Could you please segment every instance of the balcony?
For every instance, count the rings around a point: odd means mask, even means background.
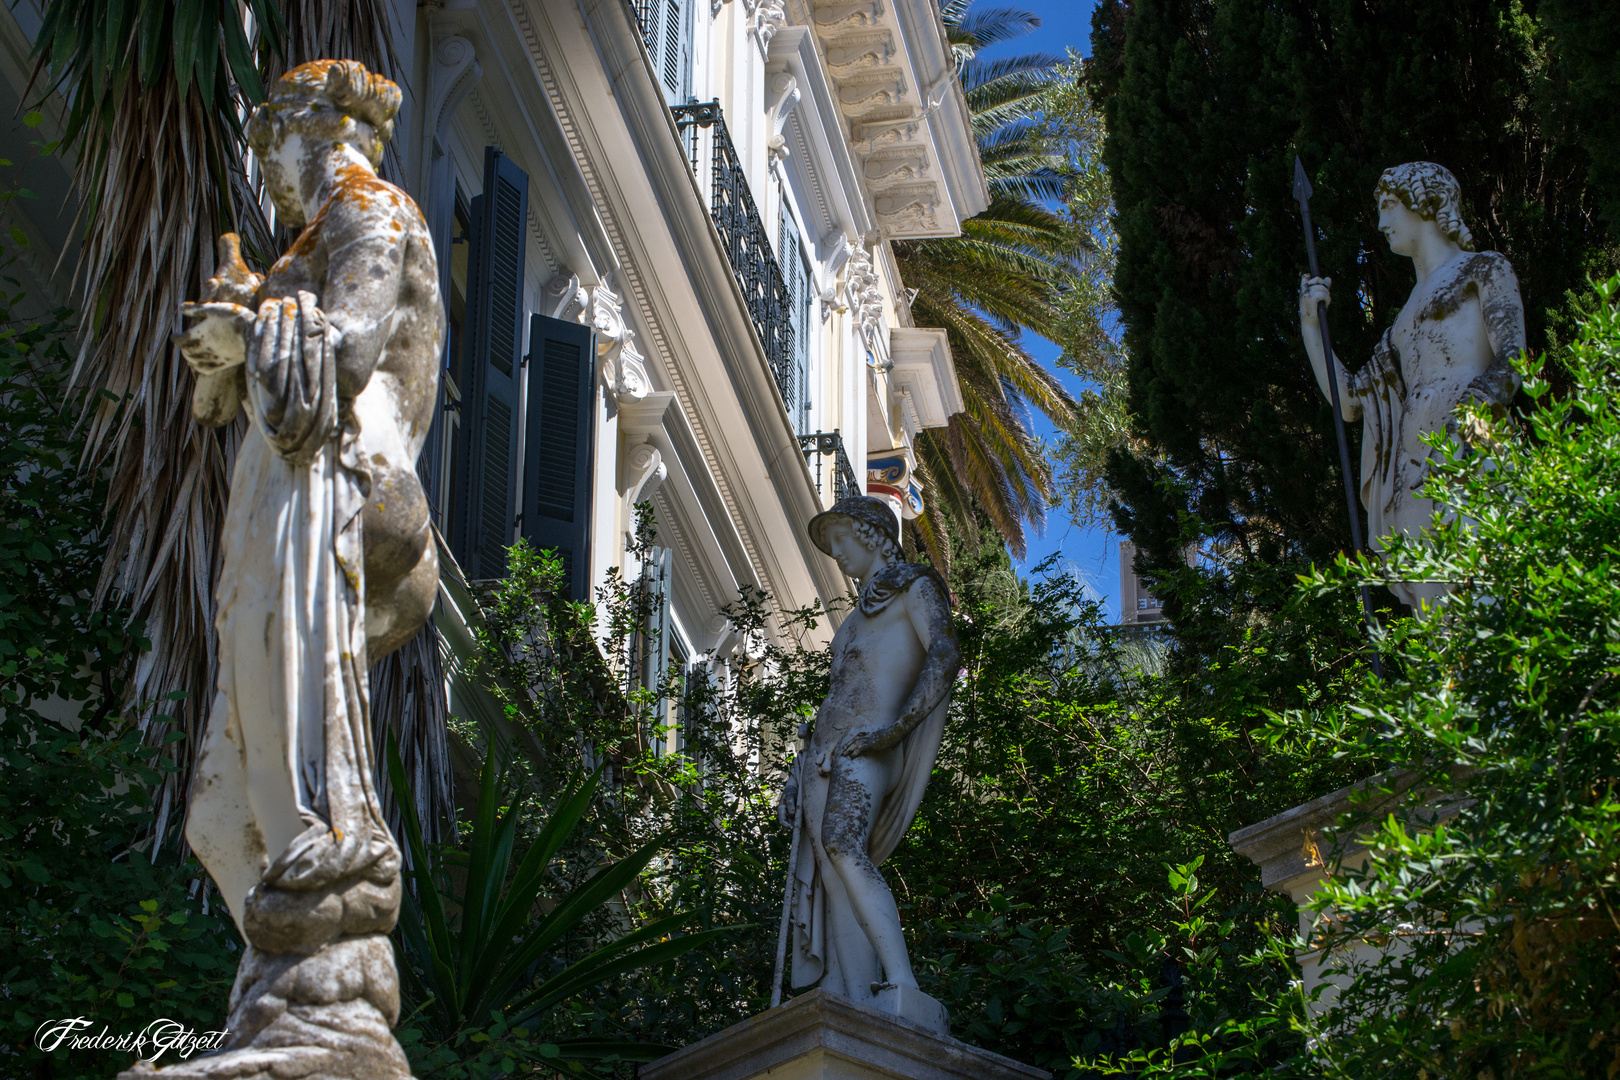
[[[794,337],[791,296],[755,204],[717,102],[672,106],[679,131],[686,140],[689,160],[695,175],[702,179],[701,165],[708,160],[711,183],[710,212],[721,238],[736,281],[765,348],[766,356],[788,414],[795,417],[797,390],[794,360]],[[800,436],[802,441],[820,436]]]
[[[823,491],[823,468],[827,457],[832,459],[832,478],[835,502],[853,495],[862,494],[859,481],[847,456],[839,431],[835,429],[832,433],[820,432],[798,436],[800,447],[807,460],[814,459],[816,485],[818,494]]]

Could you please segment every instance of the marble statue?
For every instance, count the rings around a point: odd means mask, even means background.
[[[186,836],[212,877],[247,943],[230,1000],[223,1052],[162,1069],[162,1076],[398,1078],[411,1071],[391,1031],[399,1012],[398,978],[389,935],[401,900],[400,851],[386,826],[373,783],[367,667],[414,635],[431,612],[437,588],[437,555],[415,463],[432,419],[444,322],[434,247],[422,215],[408,195],[375,175],[401,99],[399,88],[353,61],[317,61],[284,75],[248,122],[247,133],[281,223],[303,228],[295,244],[261,277],[246,270],[233,236],[222,237],[219,273],[183,312],[192,325],[176,342],[197,376],[192,413],[202,425],[225,425],[245,409],[250,422],[232,472],[217,585],[218,683],[190,797]],[[140,1064],[127,1076],[160,1072]]]
[[[1392,325],[1385,330],[1369,362],[1351,375],[1334,356],[1332,364],[1345,420],[1363,420],[1360,497],[1367,512],[1368,539],[1380,551],[1382,537],[1397,534],[1414,537],[1430,525],[1436,512],[1451,516],[1447,508],[1419,495],[1435,451],[1422,441],[1430,432],[1456,433],[1452,410],[1469,399],[1504,408],[1516,394],[1521,380],[1510,360],[1525,347],[1525,322],[1516,276],[1504,255],[1475,251],[1470,231],[1460,217],[1460,187],[1451,173],[1435,163],[1413,162],[1385,170],[1375,190],[1380,226],[1393,252],[1413,259],[1417,284]],[[1330,301],[1331,278],[1302,277],[1299,299],[1302,337],[1323,395],[1330,393],[1318,322],[1318,301]],[[1390,582],[1391,592],[1416,610],[1433,603],[1449,590],[1443,582]]]
[[[944,1007],[918,990],[893,896],[878,869],[909,828],[927,784],[941,740],[949,695],[960,661],[944,583],[932,568],[903,561],[898,545],[898,519],[882,500],[866,496],[844,498],[809,523],[811,540],[861,586],[858,601],[833,638],[830,688],[782,795],[778,814],[796,833],[788,896],[794,987],[816,986],[948,1034]]]

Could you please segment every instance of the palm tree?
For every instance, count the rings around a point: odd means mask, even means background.
[[[1076,416],[1077,402],[1018,342],[1022,330],[1057,337],[1055,298],[1076,269],[1077,247],[1062,217],[1044,204],[1064,198],[1064,159],[1047,148],[1042,108],[1062,57],[1039,53],[992,60],[978,59],[980,49],[1030,33],[1041,24],[1033,13],[1006,8],[970,9],[968,0],[944,0],[942,10],[992,198],[987,210],[964,223],[961,237],[894,242],[901,278],[917,292],[910,307],[918,324],[943,327],[949,335],[965,408],[946,428],[923,431],[916,441],[919,472],[932,494],[929,502],[970,537],[978,533],[970,523],[981,509],[1017,558],[1025,555],[1025,524],[1040,526],[1053,491],[1052,472],[1026,422],[1027,409],[1036,407],[1062,429]],[[915,520],[919,536],[938,563],[950,557],[944,531],[925,515]]]
[[[386,0],[211,0],[110,4],[102,0],[48,0],[36,45],[35,92],[58,92],[71,103],[61,149],[73,155],[82,226],[78,271],[85,321],[73,379],[87,393],[83,468],[105,470],[111,481],[106,514],[109,549],[95,601],[124,604],[152,643],[133,671],[132,698],[172,717],[186,737],[166,750],[174,765],[156,807],[155,833],[161,839],[185,792],[212,694],[215,655],[212,592],[230,468],[242,428],[204,429],[190,420],[191,375],[170,344],[181,306],[213,272],[215,238],[225,230],[241,233],[248,256],[266,265],[273,255],[270,231],[243,169],[242,108],[263,99],[263,74],[325,55],[350,56],[387,72]],[[143,711],[145,734],[156,745],[168,731],[148,710]]]

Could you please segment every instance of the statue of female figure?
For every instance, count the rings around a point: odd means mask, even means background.
[[[1411,162],[1384,171],[1375,190],[1381,228],[1393,252],[1413,259],[1417,282],[1405,305],[1375,347],[1371,361],[1351,375],[1334,356],[1332,365],[1345,420],[1363,420],[1360,490],[1371,546],[1383,551],[1382,538],[1396,533],[1415,538],[1444,508],[1417,493],[1428,474],[1434,450],[1423,442],[1424,435],[1452,429],[1452,410],[1469,398],[1504,408],[1516,394],[1521,381],[1510,360],[1525,347],[1524,315],[1516,277],[1505,257],[1495,252],[1475,252],[1470,231],[1460,217],[1460,187],[1450,171],[1431,162]],[[1331,278],[1302,277],[1299,299],[1302,336],[1322,393],[1330,393],[1318,321],[1318,301],[1330,301]],[[1447,584],[1435,582],[1392,582],[1389,586],[1398,598],[1417,610],[1449,591]]]
[[[164,1075],[406,1077],[410,1069],[390,1030],[398,1015],[398,982],[388,938],[400,903],[399,850],[385,824],[372,780],[367,666],[414,635],[430,612],[437,590],[437,557],[415,463],[432,419],[444,322],[434,247],[413,200],[375,175],[402,95],[396,86],[352,61],[317,61],[283,75],[246,129],[281,222],[303,228],[295,244],[262,278],[247,271],[232,235],[222,239],[220,272],[184,313],[193,323],[177,344],[197,375],[192,411],[200,424],[225,425],[244,408],[251,423],[235,461],[221,546],[222,566],[215,601],[220,654],[217,689],[191,793],[186,833],[248,942],[231,998],[227,1052],[162,1069]]]

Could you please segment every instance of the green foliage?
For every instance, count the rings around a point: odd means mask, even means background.
[[[237,84],[251,103],[264,100],[264,91],[239,4],[222,0],[183,0],[166,4],[112,4],[54,0],[46,5],[34,52],[53,89],[75,87],[65,140],[71,146],[93,115],[110,122],[116,100],[127,91],[130,78],[147,87],[158,84],[167,72],[173,72],[181,102],[195,90],[224,114],[233,112]],[[248,0],[247,10],[272,50],[280,49],[283,26],[279,6],[266,0]]]
[[[33,1031],[42,1022],[84,1016],[113,1033],[138,1032],[164,1017],[201,1031],[219,1028],[238,955],[239,937],[220,903],[209,904],[205,874],[194,859],[179,860],[169,848],[154,861],[150,852],[153,794],[166,779],[166,766],[142,738],[150,730],[169,740],[165,703],[151,703],[134,716],[121,713],[122,677],[142,641],[116,608],[94,609],[89,601],[104,555],[98,523],[106,489],[99,476],[76,471],[80,443],[71,425],[77,404],[66,383],[71,312],[61,311],[32,324],[9,318],[23,294],[6,290],[0,297],[0,747],[0,987],[12,1067],[57,1077],[104,1076],[132,1062],[130,1053],[60,1049],[48,1056],[33,1049]]]
[[[515,1035],[511,1013],[482,1028],[489,1002],[461,1007],[461,1019],[440,1015],[449,1002],[491,993],[487,977],[474,992],[475,970],[433,973],[425,960],[437,948],[409,914],[401,929],[422,939],[410,949],[423,978],[411,990],[410,1010],[427,1006],[426,1020],[412,1019],[410,1051],[418,1069],[477,1070],[509,1053],[533,1062],[544,1046],[610,1046],[627,1062],[625,1043],[680,1045],[753,1014],[767,1006],[788,839],[773,814],[785,736],[826,692],[826,652],[793,645],[825,612],[769,612],[764,597],[746,592],[730,613],[744,647],[724,665],[699,658],[690,672],[651,672],[645,629],[656,600],[644,576],[605,587],[595,604],[568,602],[560,560],[519,544],[510,551],[509,576],[482,600],[473,671],[500,709],[493,725],[452,724],[464,745],[495,747],[514,794],[480,795],[477,809],[500,805],[508,859],[541,850],[539,836],[566,812],[578,825],[554,834],[558,846],[542,876],[487,871],[487,880],[535,891],[542,911],[564,894],[582,895],[602,866],[622,868],[610,902],[580,913],[576,927],[553,942],[531,982],[583,963],[580,980],[542,1023]],[[631,934],[667,935],[677,924],[693,932],[670,947],[670,958],[605,980],[582,978],[604,958],[592,955]],[[642,560],[654,552],[657,525],[645,514],[632,555]],[[781,619],[788,645],[768,645],[763,631],[768,614]],[[576,774],[583,760],[600,766],[601,781],[580,790]],[[442,858],[452,877],[478,861],[446,850]],[[471,824],[474,848],[498,831],[492,820]],[[478,949],[500,954],[505,938],[481,934]],[[678,740],[678,754],[659,751]]]
[[[652,1060],[672,1049],[648,1043],[565,1036],[570,1026],[560,1007],[580,992],[622,974],[663,964],[728,931],[716,930],[674,938],[690,915],[678,913],[614,935],[577,960],[565,961],[558,945],[632,885],[661,847],[657,840],[595,870],[576,888],[558,890],[550,868],[591,806],[602,770],[558,790],[553,809],[519,854],[519,827],[525,818],[522,793],[499,790],[496,744],[491,739],[481,774],[477,818],[465,852],[426,851],[411,798],[400,801],[413,871],[399,926],[407,976],[412,979],[418,1004],[400,1032],[419,1076],[476,1077],[522,1065],[548,1067],[565,1075],[586,1073],[571,1062],[610,1060]],[[391,735],[387,747],[389,773],[397,791],[408,792],[408,782]]]
[[[1137,443],[1114,453],[1108,470],[1120,527],[1138,544],[1144,567],[1166,578],[1179,563],[1189,522],[1226,561],[1302,567],[1346,547],[1349,536],[1330,415],[1302,352],[1295,297],[1305,259],[1298,210],[1290,195],[1295,152],[1310,169],[1323,272],[1335,280],[1333,335],[1340,357],[1359,367],[1410,292],[1413,273],[1377,233],[1371,192],[1381,170],[1408,160],[1434,160],[1457,174],[1477,246],[1505,253],[1519,274],[1532,348],[1566,335],[1573,307],[1568,298],[1602,254],[1603,234],[1593,220],[1584,151],[1561,138],[1546,29],[1518,0],[1459,5],[1432,0],[1396,5],[1357,5],[1328,0],[1285,6],[1246,0],[1105,2],[1094,15],[1091,85],[1107,119],[1106,158],[1121,245],[1114,279],[1128,355],[1129,411]],[[1159,589],[1179,627],[1205,617],[1173,581]],[[1228,587],[1223,595],[1238,607],[1260,608],[1262,599]]]
[[[990,59],[977,56],[980,49],[1030,33],[1041,21],[1029,12],[949,0],[941,8],[991,196],[988,209],[962,224],[961,237],[893,242],[892,248],[903,280],[917,292],[909,305],[915,323],[947,330],[965,407],[946,428],[920,432],[914,449],[935,510],[910,524],[939,566],[948,566],[951,555],[940,517],[968,531],[978,511],[988,515],[1001,539],[1022,556],[1026,523],[1040,525],[1053,492],[1053,471],[1028,426],[1028,410],[1036,408],[1062,429],[1073,419],[1076,403],[1057,379],[1031,357],[1018,338],[1025,329],[1056,338],[1055,302],[1080,265],[1080,250],[1062,218],[1045,203],[1062,197],[1065,188],[1064,157],[1052,150],[1043,113],[1060,57],[1043,53]]]
[[[1598,208],[1608,225],[1611,242],[1620,241],[1620,119],[1611,105],[1620,95],[1620,26],[1609,7],[1600,0],[1540,0],[1535,11],[1550,35],[1549,66],[1553,75],[1547,84],[1549,102],[1543,107],[1544,121],[1553,124],[1556,138],[1581,146],[1586,152],[1589,182]]]
[[[1111,525],[1106,471],[1110,455],[1131,445],[1131,421],[1127,409],[1126,365],[1113,289],[1119,239],[1114,229],[1111,185],[1103,160],[1105,129],[1102,111],[1092,102],[1083,60],[1074,54],[1058,69],[1044,105],[1049,140],[1061,154],[1064,183],[1064,224],[1075,250],[1084,252],[1075,271],[1057,297],[1051,338],[1063,348],[1058,365],[1085,380],[1075,418],[1054,447],[1058,465],[1057,492],[1073,522],[1093,527]]]

